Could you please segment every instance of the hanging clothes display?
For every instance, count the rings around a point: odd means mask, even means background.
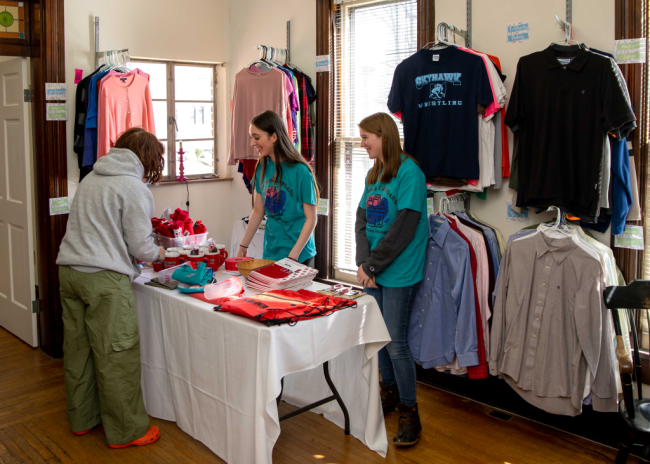
[[[128,71],[124,68],[126,62],[116,66],[102,66],[78,83],[76,95],[74,141],[74,150],[77,155],[81,173],[80,181],[91,171],[96,160],[107,153],[122,133],[132,127],[141,127],[154,134],[155,130],[153,108],[149,86],[149,75],[138,68]]]
[[[507,138],[503,138],[503,130],[500,124],[507,95],[497,58],[471,49],[440,42],[434,49],[422,49],[404,61],[396,68],[388,101],[389,110],[401,117],[404,127],[405,151],[417,158],[433,190],[444,191],[455,189],[482,192],[485,187],[501,188],[503,175],[509,175],[508,165]]]
[[[489,322],[492,312],[494,291],[502,257],[501,243],[503,239],[498,231],[467,212],[458,211],[429,216],[431,236],[428,244],[424,278],[418,287],[410,322],[409,343],[414,359],[425,368],[431,368],[457,375],[466,375],[471,379],[483,379],[488,377],[488,358],[490,350]]]
[[[623,78],[612,59],[578,45],[553,45],[545,50],[520,58],[505,122],[516,135],[513,162],[517,164],[517,179],[511,179],[511,187],[517,188],[516,206],[530,206],[545,209],[553,204],[586,222],[597,223],[601,208],[608,207],[610,162],[611,154],[607,133],[611,133],[618,139],[624,139],[636,125]]]
[[[250,193],[252,194],[250,170],[259,158],[258,154],[249,142],[249,131],[250,121],[256,116],[264,111],[270,110],[276,112],[286,123],[287,129],[295,147],[309,163],[314,163],[314,133],[312,117],[312,105],[316,99],[316,93],[310,78],[296,67],[287,63],[281,64],[273,59],[273,52],[270,59],[265,58],[269,47],[259,46],[261,52],[260,59],[243,69],[236,75],[233,96],[231,103],[231,141],[228,164],[233,166],[239,162],[238,172],[242,173],[243,179]]]
[[[541,224],[537,230],[523,234],[507,245],[500,272],[492,322],[490,358],[490,371],[492,375],[500,375],[526,401],[550,413],[573,416],[581,413],[584,400],[589,397],[595,411],[616,412],[618,407],[614,334],[611,315],[603,303],[602,291],[615,277],[603,246],[587,241],[584,234],[565,226]]]

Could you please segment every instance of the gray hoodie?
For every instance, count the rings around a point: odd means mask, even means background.
[[[66,231],[58,254],[57,265],[67,265],[79,271],[89,273],[109,270],[127,275],[132,280],[140,274],[140,270],[133,258],[149,262],[159,258],[158,248],[151,236],[152,227],[150,219],[155,214],[153,196],[143,181],[144,171],[142,163],[132,151],[125,149],[112,148],[107,155],[101,158],[95,163],[93,172],[86,176],[79,186],[72,204]]]

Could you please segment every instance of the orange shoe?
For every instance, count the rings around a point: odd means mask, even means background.
[[[146,435],[129,443],[120,445],[107,445],[111,448],[116,449],[124,448],[130,446],[144,446],[155,443],[160,437],[160,429],[156,426],[151,426]]]
[[[85,431],[79,432],[72,432],[74,435],[79,436],[84,435],[88,433],[96,427],[100,425],[101,425],[101,421],[100,424],[97,425]]]

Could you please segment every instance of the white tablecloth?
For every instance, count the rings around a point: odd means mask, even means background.
[[[389,342],[390,338],[378,306],[372,297],[365,296],[358,300],[358,307],[341,310],[328,317],[299,322],[294,326],[285,325],[272,327],[238,316],[213,311],[213,306],[180,293],[143,285],[151,276],[143,275],[133,283],[141,341],[142,385],[146,409],[153,417],[176,422],[181,429],[204,444],[228,463],[271,463],[273,447],[281,431],[276,403],[281,387],[281,379],[285,377],[283,399],[300,407],[332,395],[323,375],[322,364],[329,359],[331,377],[349,412],[351,434],[384,457],[388,447],[378,385],[378,351]],[[335,401],[314,409],[342,428],[344,422],[343,413]],[[324,286],[315,283],[307,289],[315,290]],[[219,272],[219,281],[228,276]]]

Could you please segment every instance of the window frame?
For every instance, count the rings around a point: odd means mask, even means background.
[[[317,97],[316,107],[315,174],[321,190],[321,198],[328,199],[333,205],[335,156],[334,129],[334,91],[333,87],[336,77],[336,71],[333,66],[331,71],[318,72],[316,78]],[[332,213],[318,221],[315,233],[315,239],[318,252],[315,267],[319,270],[318,279],[332,279],[334,275],[333,264],[334,260],[333,239],[334,230]],[[329,0],[316,0],[316,55],[325,55],[334,56],[334,16],[338,6]],[[417,0],[417,43],[418,49],[435,39],[435,0]]]
[[[176,103],[199,103],[203,104],[212,102],[213,106],[212,117],[213,129],[213,173],[186,175],[189,181],[202,181],[219,178],[217,147],[217,84],[217,63],[191,62],[142,58],[132,57],[132,63],[149,63],[164,64],[166,68],[166,100],[152,98],[152,102],[159,101],[167,101],[167,134],[164,138],[157,134],[158,138],[166,141],[167,147],[167,169],[168,173],[159,184],[176,183],[177,154],[175,150],[176,141],[175,116]],[[213,68],[213,100],[175,100],[175,72],[176,66]],[[200,139],[182,139],[183,142],[204,141],[210,138],[202,138]]]

